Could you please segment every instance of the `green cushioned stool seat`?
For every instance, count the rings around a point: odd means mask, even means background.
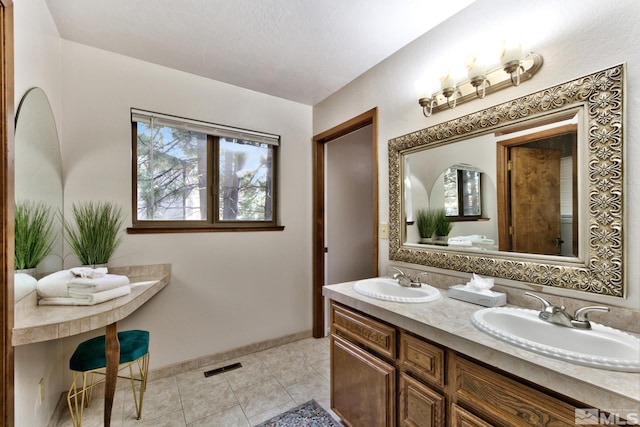
[[[78,345],[70,360],[69,366],[71,370],[82,372],[106,367],[105,336],[103,335],[85,341]],[[142,330],[129,330],[116,333],[120,344],[120,355],[119,364],[132,362],[148,353],[149,341],[149,332]]]
[[[105,382],[106,354],[106,337],[102,335],[80,343],[70,359],[69,366],[73,375],[72,383],[67,394],[67,401],[74,427],[81,427],[82,421],[83,409],[90,404],[94,387]],[[143,398],[147,382],[149,358],[149,332],[142,330],[129,330],[116,333],[120,344],[120,353],[118,371],[118,378],[125,378],[130,380],[133,394],[137,418],[141,420]],[[139,393],[136,392],[136,383],[139,383]],[[133,369],[134,365],[138,368],[135,374]],[[99,375],[99,379],[95,381],[95,375]]]

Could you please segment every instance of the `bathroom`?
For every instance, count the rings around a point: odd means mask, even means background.
[[[638,54],[640,6],[634,0],[605,2],[599,0],[543,1],[516,2],[479,0],[314,106],[270,96],[64,40],[58,33],[45,0],[19,0],[14,3],[15,106],[30,87],[41,87],[48,96],[58,128],[63,159],[65,209],[75,200],[104,199],[131,206],[131,144],[129,108],[136,107],[187,117],[202,117],[247,128],[272,130],[286,141],[280,154],[280,221],[284,231],[248,233],[127,234],[111,262],[115,266],[171,263],[171,283],[142,309],[118,323],[120,329],[147,328],[152,336],[151,371],[198,358],[284,337],[308,337],[312,328],[313,214],[312,137],[377,107],[378,223],[389,223],[389,179],[387,143],[390,139],[622,63],[626,63],[625,138],[625,264],[626,298],[595,301],[630,311],[636,321],[640,315],[639,226],[633,220],[640,211],[640,170],[634,167],[640,160],[640,128],[634,118],[640,108]],[[470,39],[488,31],[534,33],[530,49],[544,56],[544,66],[529,82],[424,118],[414,93],[413,83],[425,68],[459,50]],[[67,386],[66,363],[76,345],[90,334],[15,348],[16,413],[25,413],[25,425],[47,425],[62,392]],[[378,238],[378,270],[383,274],[390,267],[389,240]],[[45,378],[45,401],[37,405],[37,383]],[[593,296],[579,294],[576,298],[593,302]]]

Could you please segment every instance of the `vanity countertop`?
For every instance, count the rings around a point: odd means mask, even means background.
[[[484,307],[449,298],[447,289],[439,289],[443,298],[433,302],[415,304],[390,302],[367,297],[356,293],[353,289],[354,281],[332,285],[324,286],[323,291],[324,296],[442,345],[495,367],[596,408],[621,414],[630,413],[640,414],[640,373],[627,373],[594,368],[572,364],[533,353],[516,347],[493,338],[474,327],[470,321],[472,313]]]
[[[36,291],[16,304],[12,342],[15,346],[63,338],[107,326],[128,316],[169,284],[171,273],[171,264],[165,264],[109,268],[109,273],[124,275],[130,278],[131,294],[91,306],[38,306]]]

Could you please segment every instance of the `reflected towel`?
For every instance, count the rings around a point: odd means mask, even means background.
[[[74,276],[69,270],[62,270],[48,275],[37,281],[37,291],[39,296],[45,298],[68,297],[68,287],[69,283]]]
[[[41,298],[38,302],[39,305],[52,305],[71,306],[75,305],[84,306],[97,304],[130,294],[132,289],[127,285],[105,291],[87,294],[81,297],[57,297]]]
[[[70,280],[68,287],[68,296],[73,297],[81,297],[88,294],[106,291],[129,284],[129,280],[127,276],[119,275],[107,274],[103,277],[95,279],[86,279],[75,277]]]
[[[103,277],[106,275],[108,271],[107,268],[101,267],[101,268],[79,267],[69,269],[75,277],[78,277],[88,279],[95,279]]]

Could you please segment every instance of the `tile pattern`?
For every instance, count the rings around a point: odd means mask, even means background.
[[[113,409],[111,426],[116,427],[181,427],[248,427],[257,425],[283,412],[313,399],[334,416],[330,409],[329,338],[302,340],[261,351],[187,372],[149,382],[144,396],[143,420],[136,420],[131,389],[122,388],[117,391]],[[103,414],[102,395],[97,392],[90,407],[85,409],[82,426],[88,427],[101,426]],[[241,368],[209,377],[204,377],[204,372],[237,362],[243,364]],[[57,427],[72,427],[72,422],[66,410]]]

